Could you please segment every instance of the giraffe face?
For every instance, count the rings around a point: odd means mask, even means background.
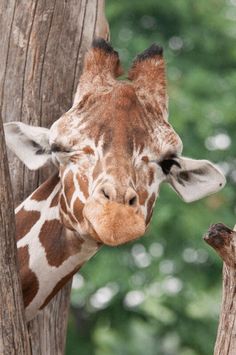
[[[225,178],[215,166],[206,160],[195,160],[181,157],[182,142],[167,120],[167,98],[164,62],[161,48],[155,44],[137,56],[129,72],[128,81],[115,80],[121,73],[118,55],[106,41],[100,39],[94,42],[93,47],[86,55],[83,72],[76,93],[73,107],[52,125],[51,129],[31,127],[19,122],[5,124],[6,143],[30,169],[37,169],[51,160],[58,166],[61,182],[59,209],[62,223],[69,229],[76,231],[81,235],[109,245],[118,245],[135,239],[143,235],[150,221],[154,204],[158,194],[160,183],[167,182],[187,203],[196,200],[217,191],[225,185]]]
[[[87,95],[85,100],[59,119],[51,128],[50,139],[54,159],[58,161],[62,186],[60,198],[60,212],[63,223],[69,228],[85,235],[90,235],[99,241],[111,245],[117,245],[134,239],[143,235],[150,221],[153,209],[158,193],[160,184],[167,177],[163,170],[162,163],[180,153],[182,146],[180,139],[169,124],[162,119],[154,128],[137,96],[134,88],[131,84],[118,82],[106,93],[92,93]]]

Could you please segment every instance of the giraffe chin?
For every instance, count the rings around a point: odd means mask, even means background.
[[[83,210],[83,214],[86,221],[87,221],[88,231],[92,238],[109,246],[117,246],[139,238],[145,233],[146,226],[145,225],[145,220],[141,213],[129,206],[124,206],[115,202],[109,202],[102,204],[95,200],[92,200],[87,202]]]

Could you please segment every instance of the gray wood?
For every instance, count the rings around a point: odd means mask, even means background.
[[[7,355],[11,354],[22,355],[30,354],[29,344],[26,324],[25,322],[23,301],[19,277],[17,267],[17,256],[15,238],[15,230],[13,198],[11,186],[3,129],[1,117],[0,118],[0,183],[1,181],[0,190],[0,276],[0,347],[0,355]]]
[[[48,127],[66,111],[71,107],[72,101],[82,69],[82,63],[84,55],[95,35],[108,39],[109,29],[104,13],[104,0],[2,0],[0,5],[0,105],[4,122],[16,121]],[[29,324],[29,329],[32,353],[46,355],[54,354],[58,355],[64,352],[65,337],[71,285],[69,283],[46,308],[38,317]],[[16,206],[37,187],[52,171],[51,166],[38,172],[32,172],[22,165],[16,157],[9,153],[9,161],[15,202]]]

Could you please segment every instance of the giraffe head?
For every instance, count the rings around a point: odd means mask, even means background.
[[[129,72],[128,81],[120,81],[116,79],[122,72],[117,52],[105,40],[99,39],[93,42],[92,48],[85,57],[84,68],[75,97],[73,107],[55,122],[50,129],[29,126],[19,122],[5,124],[6,140],[8,145],[30,169],[38,169],[50,160],[58,167],[61,181],[61,189],[59,201],[61,221],[68,228],[77,232],[81,235],[91,237],[102,243],[115,246],[130,241],[144,234],[149,223],[161,182],[167,182],[188,203],[220,190],[225,183],[225,178],[213,164],[205,160],[194,160],[181,156],[182,148],[181,140],[167,120],[168,108],[164,62],[161,48],[155,44],[136,57]]]

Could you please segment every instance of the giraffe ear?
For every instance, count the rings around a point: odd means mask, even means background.
[[[12,122],[4,124],[5,137],[7,145],[27,167],[31,170],[36,170],[45,165],[51,158],[51,152],[49,142],[49,129],[44,128],[40,127],[35,127],[19,122]]]
[[[220,170],[216,166],[210,162],[206,160],[197,160],[181,157],[175,159],[177,163],[172,166],[170,171],[167,176],[167,180],[175,190],[185,202],[191,202],[202,198],[206,196],[214,193],[218,191],[224,187],[226,180],[224,176]]]

